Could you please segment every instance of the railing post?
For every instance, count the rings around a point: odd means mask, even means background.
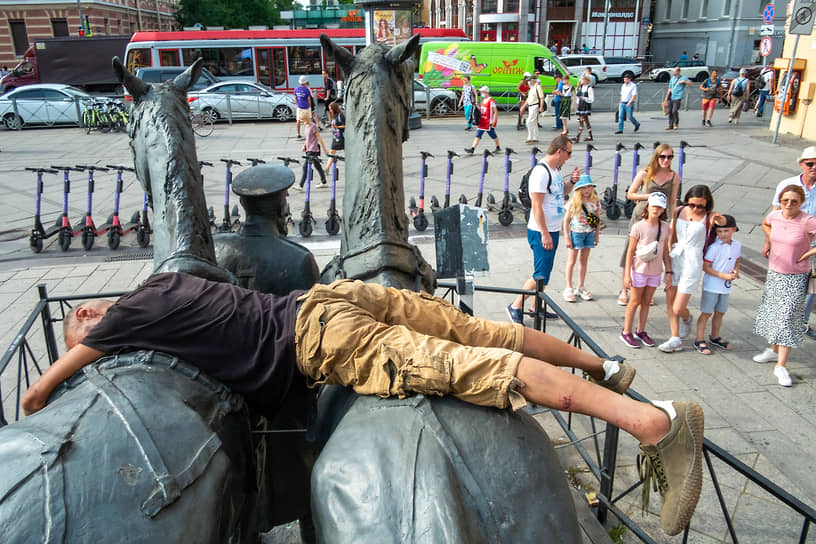
[[[536,279],[536,293],[533,306],[534,310],[534,330],[542,330],[542,321],[545,323],[546,320],[542,320],[542,301],[540,294],[544,289],[544,284],[543,279]]]
[[[613,496],[614,476],[618,444],[619,429],[614,425],[607,423],[602,464],[600,468],[600,493],[611,500]],[[597,517],[600,523],[605,524],[607,517],[607,510],[603,503],[600,503],[598,509]]]
[[[230,93],[226,93],[226,104],[227,110],[228,124],[231,126],[233,123],[233,117],[232,117]]]
[[[459,297],[459,307],[462,312],[473,317],[474,313],[474,293],[473,276],[459,276],[457,279],[457,290]]]
[[[47,302],[48,299],[46,285],[39,283],[37,287],[40,300],[46,301],[41,312],[41,317],[47,352],[49,360],[49,364],[53,364],[59,356],[50,308]]]

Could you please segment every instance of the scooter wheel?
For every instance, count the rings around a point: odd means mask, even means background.
[[[498,218],[501,225],[506,226],[510,225],[513,221],[513,213],[508,210],[504,210],[499,213]]]
[[[620,207],[617,203],[613,203],[606,207],[606,213],[607,217],[611,220],[615,220],[619,219],[621,215],[621,211]]]
[[[438,200],[436,196],[435,195],[431,197],[431,207],[432,209],[436,209],[440,208],[439,200]]]
[[[137,230],[137,242],[140,248],[144,248],[148,246],[150,242],[150,233],[146,228],[140,227]]]
[[[493,194],[491,193],[489,193],[486,200],[489,205],[494,205],[496,204],[496,200]]]
[[[90,251],[93,247],[95,240],[95,233],[89,230],[83,230],[82,235],[82,246],[86,251]]]
[[[335,235],[339,233],[340,227],[340,222],[339,218],[335,215],[331,215],[325,222],[325,226],[326,230],[329,235]]]
[[[115,229],[113,229],[108,232],[108,245],[109,249],[114,250],[118,249],[120,242],[121,234]]]
[[[70,228],[62,228],[59,233],[58,240],[59,246],[62,251],[67,251],[71,245],[72,233]]]
[[[604,190],[603,195],[603,202],[607,204],[607,205],[611,205],[612,202],[614,202],[614,198],[613,191],[611,187],[608,187]]]
[[[312,222],[310,219],[303,219],[298,222],[298,228],[299,232],[302,237],[310,237],[313,231]]]
[[[415,216],[413,220],[413,224],[416,230],[421,231],[426,230],[429,225],[428,219],[424,213]]]
[[[628,201],[624,204],[624,213],[627,218],[631,218],[633,214],[635,207],[635,202],[630,200],[626,200]]]
[[[43,248],[43,242],[41,237],[32,235],[30,238],[30,246],[31,250],[35,253],[40,253]]]
[[[460,204],[464,204],[467,205],[468,201],[467,197],[463,194],[460,194],[458,201]]]

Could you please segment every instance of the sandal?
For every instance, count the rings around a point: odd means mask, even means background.
[[[707,345],[705,341],[696,341],[695,340],[694,345],[698,352],[704,355],[711,355],[712,353],[710,349]]]
[[[621,306],[626,306],[628,305],[628,301],[629,295],[627,290],[626,289],[622,289],[619,295],[617,300],[617,304]]]
[[[576,302],[576,293],[574,289],[568,287],[564,289],[563,294],[563,299],[567,302]]]
[[[730,350],[731,346],[729,342],[724,340],[720,337],[714,338],[710,336],[709,338],[710,343],[722,349],[726,350]]]
[[[591,292],[590,292],[584,287],[582,286],[577,289],[578,296],[579,295],[583,301],[589,301],[593,300],[593,296]]]

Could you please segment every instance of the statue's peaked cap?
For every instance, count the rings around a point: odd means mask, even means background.
[[[235,194],[246,197],[271,195],[288,189],[295,182],[295,173],[289,168],[282,165],[272,165],[267,164],[254,166],[242,171],[235,176],[232,185],[232,189]]]

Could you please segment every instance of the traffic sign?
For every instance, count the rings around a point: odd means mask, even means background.
[[[773,3],[769,3],[765,8],[763,12],[763,23],[769,24],[773,21],[775,11]]]
[[[760,32],[759,32],[761,36],[772,36],[774,33],[774,25],[770,24],[771,25],[762,25],[760,28]]]
[[[813,32],[814,22],[814,9],[816,9],[816,0],[796,0],[793,7],[790,26],[788,32],[797,35],[809,35]]]
[[[770,53],[772,48],[772,41],[770,37],[766,36],[760,41],[760,53],[763,57],[767,57]]]

